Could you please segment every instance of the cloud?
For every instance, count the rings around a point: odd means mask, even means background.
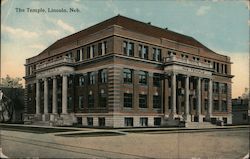
[[[57,30],[48,30],[47,29],[46,34],[54,36],[59,36],[60,34],[61,33]]]
[[[8,34],[13,35],[16,37],[29,38],[37,38],[39,36],[38,33],[29,31],[19,28],[15,28],[8,26],[2,25],[1,27],[1,31]]]
[[[63,29],[69,32],[74,33],[75,31],[74,27],[64,22],[64,21],[60,19],[58,20],[57,20],[56,24],[62,28]]]
[[[45,46],[42,44],[31,44],[33,45],[29,45],[28,47],[34,49],[45,49]]]
[[[210,6],[202,6],[197,10],[196,15],[201,16],[205,14],[211,9]]]

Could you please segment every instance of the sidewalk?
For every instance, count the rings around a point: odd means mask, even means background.
[[[16,158],[16,156],[23,157],[31,156],[32,157],[50,158],[54,157],[65,158],[74,155],[75,158],[97,158],[101,156],[105,158],[166,158],[166,156],[169,158],[242,158],[248,153],[249,147],[248,142],[249,126],[225,126],[220,128],[214,129],[216,131],[210,131],[207,129],[191,130],[187,128],[148,128],[114,129],[106,129],[76,128],[82,130],[56,133],[49,133],[39,134],[5,130],[1,131],[3,151],[4,154],[11,158]],[[131,131],[126,133],[126,135],[116,135],[106,136],[104,132],[123,132],[126,131]],[[150,131],[147,133],[133,133],[134,130]],[[207,130],[207,133],[186,133],[183,131],[190,132],[196,132]],[[237,131],[224,131],[234,129]],[[21,128],[26,129],[23,124]],[[88,137],[96,135],[98,137]],[[98,134],[94,134],[97,132],[101,132]],[[83,135],[79,133],[86,133]],[[63,135],[65,133],[68,135]]]
[[[59,135],[82,134],[86,133],[87,134],[91,133],[104,132],[113,132],[115,133],[124,135],[128,133],[155,133],[163,132],[166,133],[174,133],[197,132],[202,132],[226,130],[230,130],[244,128],[250,128],[248,125],[230,126],[217,126],[205,128],[191,128],[179,127],[181,128],[175,127],[170,128],[168,127],[161,127],[157,128],[153,127],[143,128],[145,127],[131,128],[121,128],[115,129],[117,128],[111,129],[107,129],[101,128],[103,129],[93,128],[86,128],[66,127],[62,127],[42,126],[30,125],[14,124],[0,124],[1,127],[1,125],[6,126],[16,127],[39,128],[44,128],[60,130],[68,130],[70,131],[60,132],[53,132],[49,134]]]

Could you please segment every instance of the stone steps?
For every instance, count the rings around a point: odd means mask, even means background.
[[[35,121],[31,124],[33,125],[46,126],[50,126],[50,122],[48,121]]]
[[[188,125],[185,127],[192,128],[213,128],[218,126],[214,125],[209,122],[187,122],[186,124]]]

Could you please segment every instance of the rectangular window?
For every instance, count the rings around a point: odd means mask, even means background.
[[[161,61],[161,49],[159,49],[153,48],[153,60],[156,61]]]
[[[156,126],[160,126],[161,124],[161,118],[157,117],[155,118],[154,119],[154,125]]]
[[[107,70],[105,69],[101,69],[103,70],[100,70],[98,74],[99,76],[99,82],[102,83],[107,83]]]
[[[226,75],[228,71],[227,68],[227,64],[225,64],[225,73]]]
[[[100,127],[104,127],[105,125],[105,118],[103,117],[99,117],[98,119],[98,123]]]
[[[220,70],[219,63],[217,63],[217,67],[216,71],[219,72]]]
[[[147,108],[147,95],[139,94],[139,107],[142,108]]]
[[[219,111],[219,104],[218,100],[213,100],[213,110],[215,111]]]
[[[242,119],[245,120],[247,120],[247,115],[248,117],[247,113],[243,113],[242,115]]]
[[[142,58],[142,45],[139,45],[138,49],[139,57]]]
[[[197,82],[199,81],[195,80],[193,80],[189,83],[192,83],[193,87],[193,89],[196,89],[197,87]]]
[[[130,93],[124,93],[124,107],[132,108],[132,94]]]
[[[73,107],[73,101],[71,96],[68,96],[68,101],[67,99],[68,104],[69,105],[67,105],[69,110],[71,110]]]
[[[153,95],[153,108],[157,108],[157,109],[161,108],[161,99],[159,95]]]
[[[123,72],[123,77],[124,83],[132,83],[132,70],[128,69],[124,69]]]
[[[105,54],[107,54],[107,42],[105,40],[103,44],[104,46],[103,56]]]
[[[88,106],[89,108],[93,108],[94,106],[94,96],[92,95],[88,95]]]
[[[76,61],[80,61],[81,60],[80,57],[80,50],[77,50],[77,52]]]
[[[93,126],[93,117],[87,117],[87,125],[89,126]]]
[[[217,82],[213,82],[213,93],[218,93],[219,91],[219,83]]]
[[[88,74],[89,80],[89,84],[95,84],[95,79],[96,81],[95,77],[95,73],[93,72],[89,73]]]
[[[98,43],[98,55],[102,55],[102,43]]]
[[[197,105],[197,101],[195,97],[193,100],[193,110],[196,110]]]
[[[77,123],[78,125],[82,125],[82,117],[77,117]]]
[[[148,46],[143,46],[142,55],[143,60],[144,59],[148,59]]]
[[[226,94],[227,92],[227,84],[225,83],[221,83],[221,90],[223,94]]]
[[[124,125],[128,127],[133,127],[133,118],[131,117],[125,117],[124,120]]]
[[[207,81],[206,79],[204,82],[204,90],[207,91],[208,91],[209,83],[208,79]]]
[[[148,126],[148,118],[144,117],[141,117],[140,120],[140,126]]]
[[[78,101],[78,106],[79,108],[83,108],[83,105],[84,101],[83,100],[83,96],[79,96]]]
[[[85,78],[84,75],[80,75],[82,76],[79,76],[79,86],[83,86],[85,82]]]
[[[206,98],[204,101],[204,109],[207,110],[208,110],[208,100]]]
[[[124,41],[123,44],[123,54],[126,55],[127,55],[128,51],[128,42]]]
[[[95,45],[92,45],[91,47],[90,54],[90,58],[91,58],[95,57],[95,53],[96,51],[95,52],[96,48]]]
[[[139,53],[139,57],[144,59],[148,59],[148,46],[139,45],[139,51],[138,49]]]
[[[87,57],[89,60],[90,56],[90,46],[88,46],[87,49]]]
[[[107,105],[107,94],[101,92],[100,94],[99,92],[99,106],[102,107],[106,107]]]
[[[227,112],[227,101],[225,101],[223,100],[221,104],[222,104],[222,112]]]
[[[160,74],[156,73],[154,73],[153,76],[153,85],[157,87],[160,87],[160,81],[161,83],[160,78]]]
[[[146,85],[147,83],[147,72],[143,71],[139,71],[139,83],[142,84]]]
[[[134,43],[129,43],[128,46],[128,56],[134,56]]]
[[[68,88],[72,88],[73,86],[73,81],[72,76],[68,78]]]
[[[82,48],[82,59],[80,60],[84,60],[84,48]]]

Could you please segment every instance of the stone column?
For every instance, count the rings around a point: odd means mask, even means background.
[[[67,114],[67,93],[68,83],[68,79],[67,75],[63,75],[62,79],[63,77],[62,84],[62,114]]]
[[[48,79],[46,78],[44,78],[44,114],[48,114]]]
[[[90,49],[90,58],[91,60],[94,56],[94,53],[93,46],[91,46]]]
[[[36,113],[37,115],[40,114],[40,84],[38,79],[36,82]]]
[[[53,114],[57,114],[58,113],[57,110],[57,78],[55,77],[53,77],[53,86],[52,101],[52,112]]]
[[[172,103],[171,101],[172,106],[171,108],[172,110],[172,115],[175,115],[176,113],[176,73],[173,72],[172,74],[171,85],[171,94],[172,100],[171,98]]]
[[[187,75],[185,79],[185,109],[186,121],[191,121],[191,119],[189,111],[189,76]]]
[[[166,80],[165,78],[163,82],[165,83],[164,86],[166,87],[163,88],[165,93],[163,98],[162,99],[164,98],[164,107],[165,111],[164,114],[166,114],[164,115],[169,114],[169,101],[168,103],[169,99],[169,87],[168,83],[169,81],[167,80],[170,80],[166,78]]]
[[[200,77],[197,77],[197,84],[196,88],[197,90],[197,94],[196,99],[197,97],[196,101],[197,99],[197,105],[196,106],[197,110],[197,114],[200,115],[201,113],[201,81]]]
[[[202,78],[198,77],[197,82],[197,107],[196,105],[197,108],[198,122],[203,122],[203,117],[201,113],[201,79]]]
[[[102,54],[100,55],[104,55],[105,53],[105,46],[104,41],[101,46],[102,46]]]
[[[212,100],[213,94],[212,95],[213,91],[213,84],[212,79],[209,79],[209,83],[208,96],[208,113],[209,119],[212,115],[212,111],[213,103],[213,98]]]
[[[82,47],[80,50],[80,61],[82,61],[83,60],[83,56]]]

